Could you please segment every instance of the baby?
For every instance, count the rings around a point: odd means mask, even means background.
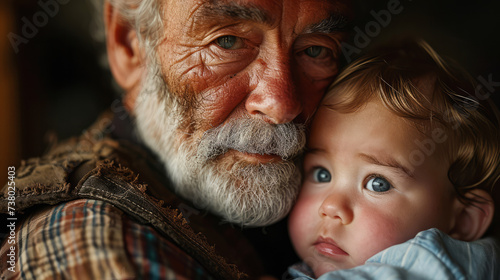
[[[295,249],[304,263],[289,270],[289,276],[310,280],[306,275],[324,278],[342,276],[352,280],[355,275],[373,279],[425,277],[440,278],[439,273],[451,273],[450,278],[460,276],[495,275],[491,279],[500,279],[498,246],[493,239],[483,239],[476,243],[491,227],[494,211],[493,187],[499,178],[500,142],[498,119],[478,100],[485,97],[462,70],[445,62],[424,42],[413,42],[363,58],[355,62],[341,73],[324,99],[313,120],[304,163],[304,178],[301,192],[289,218],[289,233]]]

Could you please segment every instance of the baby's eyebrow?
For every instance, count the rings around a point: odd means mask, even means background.
[[[312,148],[307,147],[306,146],[305,153],[316,154],[323,154],[327,153],[325,149],[317,148]]]
[[[393,158],[388,155],[384,156],[382,160],[371,155],[360,153],[359,156],[366,161],[373,164],[383,166],[394,168],[398,170],[405,175],[411,178],[414,178],[414,175],[412,171],[408,168]]]

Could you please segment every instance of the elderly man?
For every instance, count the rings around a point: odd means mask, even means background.
[[[1,205],[2,213],[15,208],[16,229],[1,247],[1,270],[5,278],[68,279],[189,279],[200,278],[233,279],[263,275],[261,258],[240,231],[227,223],[245,226],[265,226],[282,219],[289,211],[297,193],[300,180],[296,160],[305,143],[304,128],[328,85],[337,73],[337,57],[350,11],[348,0],[249,0],[233,1],[109,0],[104,3],[108,54],[111,71],[118,84],[124,89],[123,104],[130,115],[105,115],[80,137],[60,144],[43,157],[26,161],[15,171],[16,179],[3,190],[3,201],[15,202]]]

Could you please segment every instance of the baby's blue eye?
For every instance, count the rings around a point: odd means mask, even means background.
[[[321,183],[328,182],[332,181],[331,180],[331,175],[328,170],[325,169],[320,167],[318,167],[314,169],[313,173],[313,177],[314,181]]]
[[[367,182],[366,187],[368,190],[376,192],[385,192],[389,191],[392,187],[390,183],[385,179],[381,177],[374,177]]]
[[[313,58],[320,56],[325,49],[324,47],[318,46],[312,46],[304,50],[304,53],[309,56]]]

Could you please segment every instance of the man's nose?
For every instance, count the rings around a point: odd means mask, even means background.
[[[342,192],[335,192],[330,194],[325,198],[318,211],[321,218],[328,218],[338,220],[341,224],[346,225],[351,223],[354,217],[354,213],[352,207],[352,201],[350,198],[348,193]]]
[[[303,105],[297,93],[296,85],[293,79],[290,64],[286,62],[277,62],[272,66],[265,66],[263,74],[260,75],[257,87],[250,93],[245,103],[245,107],[250,115],[255,115],[260,114],[269,121],[276,124],[287,123],[295,119],[303,111]]]

